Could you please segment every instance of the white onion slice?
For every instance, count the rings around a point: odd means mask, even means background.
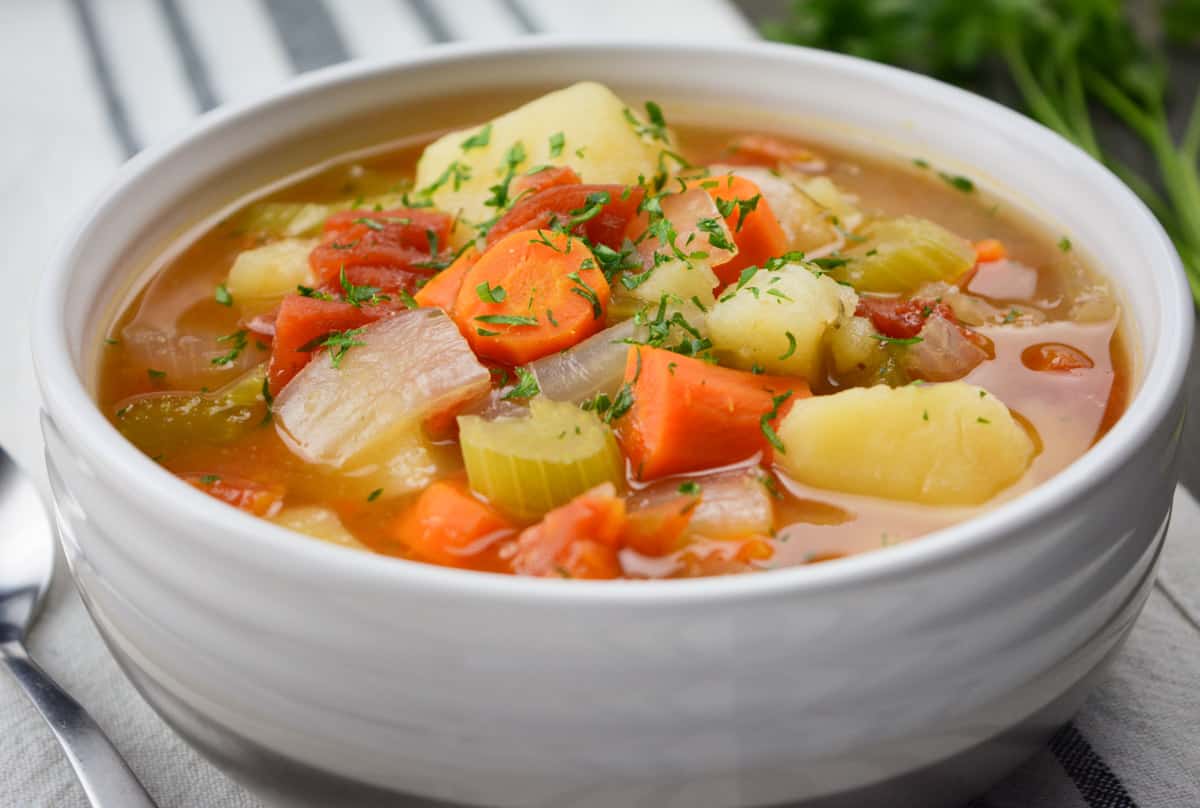
[[[366,344],[349,348],[335,368],[328,353],[319,353],[281,392],[275,401],[275,420],[291,447],[306,460],[346,468],[365,460],[388,462],[377,455],[392,445],[412,447],[405,436],[414,434],[427,417],[487,393],[489,386],[489,372],[479,363],[453,322],[439,309],[420,309],[401,313],[368,326],[358,339]]]
[[[737,252],[733,237],[713,199],[705,188],[694,188],[683,192],[664,196],[661,201],[661,207],[664,217],[669,220],[677,235],[675,245],[686,255],[702,252],[708,254],[703,262],[710,266],[719,266],[735,256]],[[648,237],[637,246],[645,268],[654,265],[654,254],[659,253],[672,258],[678,257],[669,245],[662,244],[656,237]],[[718,232],[715,236],[701,229],[699,223],[705,220],[715,220]],[[715,246],[710,239],[715,239],[719,243],[728,243],[733,249]]]
[[[700,501],[693,513],[687,533],[715,539],[740,539],[755,535],[769,535],[775,522],[772,498],[761,480],[762,472],[756,469],[734,471],[693,478],[700,486]],[[627,506],[631,512],[654,506],[681,496],[679,490],[680,478],[661,482],[633,494],[627,499]]]
[[[939,315],[933,315],[926,321],[920,332],[921,341],[908,347],[904,355],[903,364],[908,373],[917,378],[932,382],[946,382],[960,379],[989,357],[984,350],[966,338],[958,328]]]
[[[542,395],[552,400],[579,403],[601,393],[615,395],[621,385],[629,346],[624,340],[634,337],[640,328],[630,319],[609,327],[567,350],[541,358],[530,364],[528,368],[536,378]]]

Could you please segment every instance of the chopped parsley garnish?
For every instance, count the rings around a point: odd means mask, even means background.
[[[604,311],[603,306],[596,292],[581,277],[577,271],[568,274],[567,278],[573,282],[571,292],[585,299],[591,306],[594,319],[601,319],[604,315]]]
[[[701,491],[701,485],[695,481],[687,481],[680,484],[678,488],[679,493],[687,495],[699,495]]]
[[[489,282],[486,280],[476,286],[476,293],[481,301],[489,303],[498,303],[503,302],[506,298],[507,294],[503,287],[498,285],[494,287],[490,286]]]
[[[769,443],[780,453],[786,453],[785,447],[772,426],[771,421],[778,417],[780,406],[786,402],[792,395],[792,391],[788,391],[772,398],[772,410],[760,417],[760,428]]]
[[[410,310],[416,309],[420,307],[420,305],[412,295],[407,291],[403,289],[399,289],[397,295],[406,308]]]
[[[429,185],[417,192],[427,198],[448,183],[452,183],[453,190],[457,191],[461,188],[462,184],[471,178],[471,170],[469,166],[458,161],[452,161],[443,172]],[[413,207],[421,205],[411,205],[406,197],[403,202],[405,206]],[[426,203],[426,208],[433,203]]]
[[[784,332],[789,344],[787,349],[783,354],[779,356],[779,360],[785,360],[791,357],[795,352],[797,345],[794,335],[789,330]]]
[[[556,228],[565,231],[569,231],[593,218],[600,213],[611,200],[610,193],[604,190],[587,194],[584,207],[570,212],[570,219]]]
[[[899,345],[911,345],[923,342],[923,338],[919,336],[915,336],[906,338],[892,337],[876,333],[872,337],[884,343]]]
[[[167,375],[165,371],[154,369],[147,369],[148,376],[151,380],[156,381],[164,379]]]
[[[744,224],[746,217],[756,209],[761,199],[761,194],[757,194],[747,199],[716,199],[715,204],[722,216],[727,218],[737,209],[738,217],[734,232],[740,232]]]
[[[474,320],[488,324],[499,325],[526,326],[535,325],[539,322],[536,317],[530,316],[499,314],[477,315]]]
[[[988,419],[981,416],[976,419],[978,423],[986,425],[991,423],[989,419]]]
[[[206,486],[210,486],[221,480],[220,476],[213,474],[207,474],[200,477],[200,483]]]
[[[1014,308],[1008,311],[1005,315],[1003,321],[1006,325],[1013,322],[1020,316],[1020,312]]]
[[[360,217],[352,220],[354,224],[361,224],[373,231],[380,231],[384,230],[384,225],[375,219],[367,217]]]
[[[723,222],[715,218],[701,218],[696,223],[698,229],[707,234],[709,244],[718,249],[722,249],[731,251],[735,249],[733,244],[729,240],[725,234],[726,230]]]
[[[379,498],[383,492],[383,488],[378,488],[370,492],[370,493],[367,497],[367,502],[373,502]]]
[[[496,208],[499,212],[511,205],[510,187],[519,165],[525,161],[527,157],[525,148],[522,142],[516,141],[504,154],[504,172],[501,181],[495,185],[488,187],[492,195],[484,202],[485,206]]]
[[[489,143],[493,124],[489,123],[484,126],[475,134],[462,141],[459,147],[464,151],[468,151],[472,149],[486,147]]]
[[[1058,248],[1064,252],[1068,252],[1072,249],[1072,245],[1071,241],[1067,236],[1063,236],[1058,242]]]
[[[922,417],[924,421],[929,421],[929,414],[927,409],[923,411],[923,413]]]
[[[211,360],[212,364],[222,366],[232,364],[238,357],[247,345],[247,330],[243,329],[239,329],[233,333],[221,336],[216,339],[218,343],[230,345],[228,352]]]
[[[791,298],[777,289],[772,288],[765,291],[767,294],[777,298],[781,301],[793,302]]]
[[[333,296],[323,291],[319,290],[303,285],[298,285],[297,288],[299,294],[304,297],[328,301],[334,300]]]
[[[923,169],[927,169],[930,167],[930,163],[926,160],[922,158],[915,158],[912,163],[917,167]]]
[[[940,170],[937,175],[945,182],[957,190],[965,193],[969,193],[975,191],[975,185],[972,180],[964,176],[951,174]]]
[[[631,384],[626,382],[620,389],[612,401],[611,405],[603,416],[604,420],[609,423],[622,417],[631,409],[634,403],[634,399]]]
[[[517,399],[526,400],[536,396],[541,392],[536,378],[532,372],[522,366],[515,369],[518,380],[517,384],[501,398],[505,400],[513,400]]]
[[[354,285],[348,281],[344,266],[340,270],[339,278],[345,302],[359,308],[363,305],[375,305],[391,299],[388,295],[382,295],[377,287],[362,285]]]
[[[232,306],[233,302],[233,298],[231,294],[224,283],[220,283],[215,287],[214,298],[217,303],[224,306]]]
[[[563,151],[565,143],[565,137],[563,132],[559,131],[549,136],[549,155],[552,157],[559,157]]]
[[[498,336],[500,332],[490,330],[482,328],[476,327],[476,333],[480,336],[489,337]]]
[[[342,360],[351,348],[365,345],[366,343],[358,339],[366,330],[366,326],[342,331],[334,331],[310,341],[297,350],[305,352],[310,352],[322,347],[328,347],[332,366],[338,369]]]
[[[629,108],[625,108],[624,113],[625,118],[639,136],[648,137],[653,140],[669,144],[670,142],[666,121],[660,106],[652,101],[646,101],[645,106],[647,123],[643,123]]]

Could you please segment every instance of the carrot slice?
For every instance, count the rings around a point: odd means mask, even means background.
[[[633,346],[628,353],[624,381],[631,386],[633,404],[626,415],[618,419],[618,439],[638,478],[644,480],[727,465],[770,451],[770,445],[759,420],[774,409],[776,397],[790,393],[785,403],[811,394],[807,384],[800,378],[763,376],[717,366],[659,348]],[[787,407],[777,410],[781,416]]]
[[[414,296],[418,304],[423,307],[439,307],[448,313],[452,312],[455,300],[467,272],[479,258],[480,252],[472,245],[461,253],[451,265],[430,280]]]
[[[788,240],[776,216],[757,185],[750,180],[736,175],[724,175],[716,177],[691,180],[688,187],[703,187],[719,205],[732,205],[732,210],[723,219],[733,235],[738,252],[733,258],[712,268],[723,286],[735,282],[745,267],[765,265],[766,260],[788,252]],[[753,210],[746,210],[737,203],[746,205],[757,197]]]
[[[589,216],[572,229],[573,234],[586,237],[592,244],[602,244],[613,249],[621,249],[627,226],[636,215],[645,192],[641,187],[610,184],[567,184],[552,186],[518,201],[512,208],[493,225],[488,234],[489,246],[516,230],[546,230],[558,226],[564,226],[574,218]],[[608,201],[601,203],[604,194]]]
[[[332,332],[358,328],[392,313],[394,308],[382,306],[355,307],[349,303],[292,295],[284,298],[280,305],[275,321],[275,331],[268,368],[269,388],[274,396],[315,356],[313,343]]]
[[[610,483],[580,495],[566,504],[548,512],[539,523],[522,532],[516,543],[511,560],[513,569],[518,575],[595,579],[617,578],[623,573],[617,554],[625,521],[624,501],[616,495]]]
[[[555,231],[522,230],[510,234],[489,247],[466,273],[454,304],[454,317],[477,355],[515,367],[571,346],[604,328],[610,288],[590,249],[580,240]]]
[[[823,170],[825,163],[822,157],[803,145],[773,136],[761,134],[747,134],[735,137],[727,144],[722,162],[737,165],[753,165],[776,168],[782,165],[792,165],[813,170]]]
[[[285,490],[279,485],[268,485],[237,477],[199,473],[181,473],[177,476],[199,490],[230,505],[257,516],[264,517],[274,515],[282,505]]]
[[[985,263],[1003,260],[1007,255],[1006,249],[1003,243],[997,239],[989,238],[977,242],[974,246],[977,263]]]
[[[493,544],[513,532],[513,527],[494,509],[474,497],[462,481],[441,480],[433,483],[422,492],[416,503],[397,519],[393,526],[393,535],[406,546],[416,559],[445,566],[468,567]]]

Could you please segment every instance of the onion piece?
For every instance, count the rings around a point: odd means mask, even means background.
[[[987,351],[969,340],[958,327],[939,315],[928,317],[920,333],[921,341],[908,346],[902,360],[904,368],[910,376],[930,382],[948,382],[963,378],[988,357]]]
[[[660,205],[664,217],[670,222],[676,233],[675,245],[685,256],[700,252],[707,254],[702,260],[707,266],[716,266],[725,263],[737,254],[733,236],[711,195],[703,188],[694,188],[662,197]],[[648,269],[656,265],[655,258],[656,253],[668,258],[679,258],[672,245],[662,244],[657,237],[651,236],[638,243],[638,249],[644,267]],[[711,233],[701,228],[701,222],[717,232]],[[729,248],[723,247],[716,244],[728,244]]]
[[[490,373],[479,363],[453,322],[439,309],[419,309],[400,313],[370,325],[357,338],[365,344],[349,348],[335,367],[328,355],[317,355],[281,392],[275,401],[275,421],[292,450],[309,462],[329,464],[344,471],[364,462],[386,464],[391,455],[402,455],[412,447],[410,436],[417,434],[424,419],[487,393]]]
[[[641,329],[630,319],[607,328],[565,351],[544,357],[531,363],[528,368],[535,376],[542,395],[550,400],[580,403],[602,393],[612,396],[616,394],[622,382],[629,345],[622,341],[633,338]]]
[[[688,529],[688,535],[719,539],[741,539],[750,536],[770,535],[774,522],[773,500],[762,481],[763,473],[757,469],[726,472],[695,478],[699,486],[699,503],[693,512]],[[680,497],[679,478],[661,482],[630,495],[626,507],[632,512],[656,506]]]

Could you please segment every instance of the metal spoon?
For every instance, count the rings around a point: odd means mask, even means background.
[[[36,488],[0,446],[0,658],[49,725],[77,775],[92,806],[96,808],[158,808],[128,766],[87,712],[29,658],[23,641],[50,584],[54,565],[54,538],[48,516]]]

